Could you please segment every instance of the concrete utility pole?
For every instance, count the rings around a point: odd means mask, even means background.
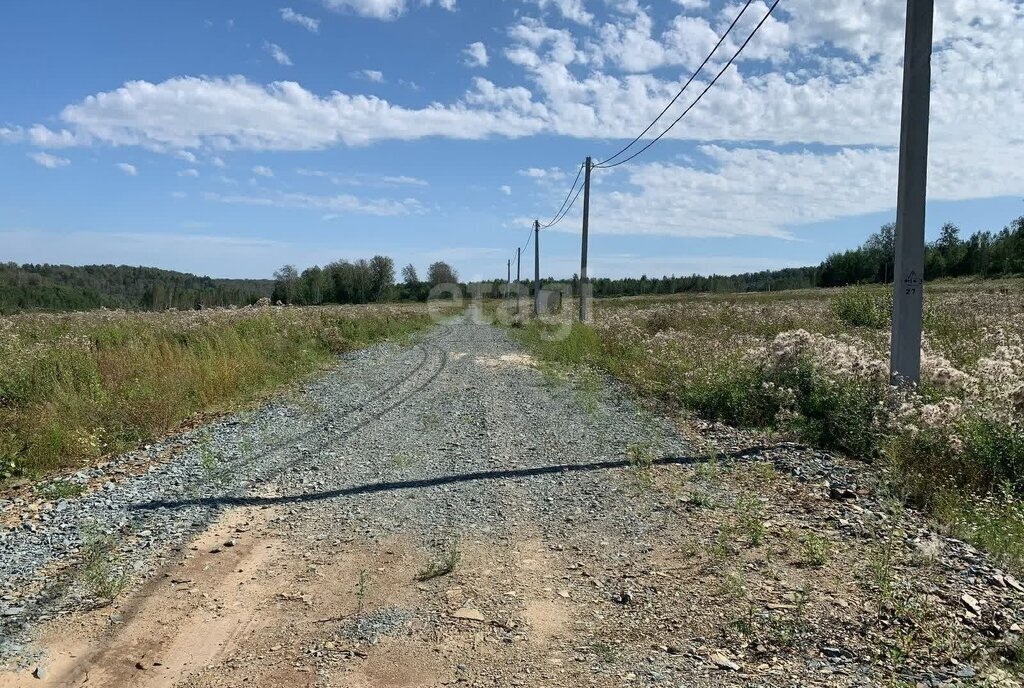
[[[579,308],[579,319],[582,324],[590,321],[590,295],[588,273],[588,244],[591,172],[592,168],[592,158],[588,156],[585,163],[584,200],[582,226],[582,239]]]
[[[891,345],[891,375],[892,381],[918,383],[920,376],[923,304],[925,225],[932,51],[934,0],[907,0],[907,13],[896,232],[895,241],[894,304]]]
[[[511,259],[507,259],[507,277],[506,300],[506,308],[507,306],[507,302],[511,297]]]
[[[516,313],[520,314],[520,304],[521,298],[520,298],[521,276],[521,252],[522,248],[518,246],[517,251],[517,287],[515,296],[516,300]]]
[[[535,220],[534,228],[535,232],[535,276],[534,285],[535,289],[534,300],[534,310],[535,316],[539,317],[541,309],[541,303],[540,260],[539,237],[540,225],[539,220]]]

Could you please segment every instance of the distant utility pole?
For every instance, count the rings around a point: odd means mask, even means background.
[[[582,238],[579,307],[579,319],[582,324],[590,321],[590,299],[588,273],[588,244],[591,172],[592,168],[592,158],[588,156],[585,162],[584,198],[582,225]]]
[[[516,314],[520,314],[520,304],[521,298],[520,298],[521,276],[521,252],[522,248],[518,246],[517,251],[517,287],[515,295],[516,301]]]
[[[511,259],[507,259],[507,277],[506,300],[506,308],[508,299],[511,298]]]
[[[907,12],[896,232],[895,241],[894,304],[891,344],[891,377],[894,382],[920,382],[923,306],[925,224],[932,51],[934,8],[934,0],[907,0]]]
[[[540,258],[539,237],[540,225],[539,220],[535,220],[534,228],[535,234],[535,275],[534,286],[535,290],[534,299],[534,308],[535,316],[539,317],[541,309],[540,264],[539,265]]]

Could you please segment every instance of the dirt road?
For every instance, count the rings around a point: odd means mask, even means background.
[[[1021,615],[1020,593],[969,546],[931,534],[913,515],[888,511],[867,471],[806,449],[712,428],[701,433],[641,409],[608,382],[592,377],[568,381],[540,371],[502,329],[463,320],[441,326],[412,346],[381,346],[348,358],[335,372],[285,400],[217,424],[146,470],[130,471],[83,499],[79,521],[108,503],[115,560],[136,559],[131,582],[112,604],[85,611],[81,579],[85,537],[67,546],[47,535],[19,560],[20,589],[33,588],[40,571],[68,581],[59,591],[30,598],[17,633],[27,635],[0,686],[524,686],[883,685],[895,681],[968,681],[983,674],[1014,685],[988,627],[996,623],[1004,639]],[[19,528],[5,543],[13,552],[24,535]],[[915,609],[887,610],[897,596]]]

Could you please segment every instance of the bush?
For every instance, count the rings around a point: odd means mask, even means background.
[[[891,291],[885,287],[881,289],[856,286],[840,290],[831,300],[830,305],[833,315],[843,322],[853,327],[865,327],[875,329],[882,329],[889,326],[891,322],[893,303],[893,296]]]

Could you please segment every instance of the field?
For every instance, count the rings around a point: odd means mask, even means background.
[[[611,374],[676,412],[743,427],[759,429],[880,465],[895,496],[929,512],[942,527],[1020,565],[1024,560],[1024,513],[1020,494],[1024,483],[1024,283],[1007,281],[934,283],[927,289],[922,383],[916,390],[897,390],[888,384],[889,311],[892,303],[888,289],[869,287],[760,294],[597,300],[593,326],[575,325],[567,338],[551,337],[551,326],[529,325],[520,337],[548,362],[585,366]]]
[[[136,445],[175,428],[195,414],[221,411],[253,401],[283,384],[295,381],[333,362],[337,355],[385,338],[401,338],[431,323],[424,306],[340,306],[311,308],[256,308],[150,313],[99,311],[53,315],[20,315],[0,319],[0,479],[22,476],[33,477],[55,469],[77,467]]]

